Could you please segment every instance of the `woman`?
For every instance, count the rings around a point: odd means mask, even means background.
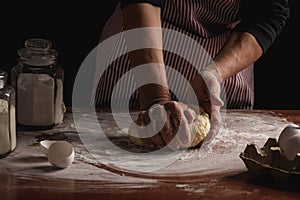
[[[170,82],[175,82],[173,87],[178,88],[183,84],[178,81],[174,81],[165,66],[169,66],[178,71],[186,78],[191,85],[200,107],[204,108],[206,112],[210,114],[212,125],[210,133],[210,139],[219,131],[221,124],[220,109],[226,102],[226,108],[252,109],[254,104],[254,90],[253,63],[267,51],[286,24],[290,13],[288,0],[159,0],[122,0],[103,31],[101,41],[113,35],[122,31],[139,30],[139,28],[155,27],[164,29],[150,29],[142,34],[134,33],[135,39],[146,46],[151,43],[149,48],[134,49],[115,60],[101,78],[97,89],[96,106],[106,106],[111,104],[111,94],[118,80],[132,68],[147,64],[146,70],[148,79],[158,80],[159,83],[139,84],[143,82],[143,73],[134,72],[135,81],[141,86],[130,98],[129,102],[130,108],[137,108],[148,111],[154,104],[157,113],[162,113],[165,108],[168,119],[160,133],[153,139],[153,143],[158,146],[162,146],[169,142],[175,136],[181,123],[185,133],[184,142],[190,142],[190,135],[188,125],[195,118],[195,113],[184,104],[177,104],[177,97],[187,96],[187,88],[178,89],[177,94],[172,93],[173,91],[169,90]],[[165,51],[158,46],[164,42],[164,30],[173,30],[191,38],[203,47],[211,59],[199,59],[196,65],[170,51]],[[144,116],[139,119],[145,123],[150,119]],[[126,35],[127,40],[126,44],[130,47],[131,41]],[[112,96],[117,99],[122,98],[121,94]],[[175,33],[173,38],[178,39]],[[181,48],[175,45],[174,49]],[[189,47],[184,50],[189,52]]]

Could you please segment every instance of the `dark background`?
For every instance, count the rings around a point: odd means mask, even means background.
[[[104,1],[106,2],[102,1],[91,3],[77,3],[73,1],[69,4],[64,4],[52,2],[40,1],[34,4],[29,4],[29,2],[6,2],[5,6],[1,6],[0,23],[1,21],[0,38],[0,68],[7,70],[9,72],[11,68],[17,64],[16,55],[17,50],[23,47],[26,39],[37,37],[48,39],[53,42],[53,47],[59,52],[58,62],[65,71],[64,88],[64,100],[67,106],[71,106],[72,98],[72,90],[77,71],[85,58],[89,53],[98,43],[102,29],[106,21],[109,17],[118,1],[116,0]],[[299,46],[299,39],[300,35],[297,25],[299,25],[299,1],[296,0],[291,3],[291,16],[289,21],[283,32],[279,36],[266,54],[257,61],[255,65],[255,93],[256,97],[255,108],[278,109],[300,109],[300,75],[297,73],[300,66],[298,60],[300,57]]]

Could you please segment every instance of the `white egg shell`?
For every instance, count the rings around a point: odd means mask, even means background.
[[[294,124],[290,124],[288,125],[283,129],[278,138],[278,144],[282,151],[285,151],[287,145],[287,141],[292,137],[295,135],[300,135],[300,127],[298,125]]]
[[[295,135],[291,137],[290,137],[287,142],[286,147],[286,148],[283,154],[287,159],[291,161],[294,160],[298,152],[299,154],[300,152],[300,135]]]
[[[50,145],[51,145],[56,142],[58,141],[48,140],[42,140],[44,141],[40,141],[40,148],[43,153],[47,156],[48,156],[48,152]]]
[[[74,149],[71,144],[65,141],[58,141],[50,145],[48,152],[48,159],[51,164],[59,168],[66,168],[72,164],[74,160],[75,154]]]

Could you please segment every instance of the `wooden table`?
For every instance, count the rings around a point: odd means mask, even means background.
[[[0,170],[0,200],[13,199],[39,199],[48,200],[61,199],[65,200],[72,199],[141,199],[145,200],[150,199],[190,199],[188,200],[197,199],[262,199],[300,199],[300,192],[299,185],[288,184],[284,184],[268,180],[264,180],[259,177],[256,178],[250,175],[247,171],[245,172],[227,175],[227,174],[220,175],[216,177],[203,177],[186,180],[182,179],[160,180],[154,185],[145,183],[140,185],[140,187],[128,185],[128,187],[121,187],[117,184],[112,187],[106,187],[107,183],[103,182],[84,180],[48,179],[37,177],[32,178],[15,176]],[[300,110],[272,110],[277,114],[284,117],[297,124],[300,124]],[[188,188],[192,189],[199,188],[197,193],[190,193]],[[186,190],[181,189],[186,186]]]

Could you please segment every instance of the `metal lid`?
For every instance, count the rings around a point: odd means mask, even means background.
[[[0,89],[3,89],[6,83],[8,77],[8,73],[5,71],[0,69]]]
[[[7,80],[8,74],[6,71],[2,70],[0,70],[0,79],[3,80]]]

